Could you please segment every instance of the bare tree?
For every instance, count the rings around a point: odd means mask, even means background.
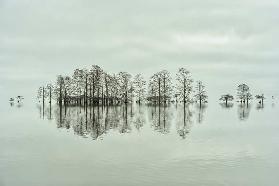
[[[75,95],[74,94],[73,81],[71,78],[72,77],[66,76],[64,78],[64,94],[63,92],[64,98],[64,105],[65,105],[69,104],[71,96]]]
[[[105,100],[104,100],[106,105],[110,104],[109,103],[110,98],[111,100],[112,90],[112,76],[107,73],[104,72],[103,75],[105,91]]]
[[[104,72],[102,68],[97,65],[93,65],[90,71],[91,79],[90,77],[91,82],[92,83],[90,83],[92,87],[91,88],[92,93],[91,93],[93,97],[94,102],[98,104],[96,105],[99,105],[101,98],[102,86],[103,76]]]
[[[119,81],[120,90],[120,94],[122,101],[126,104],[130,101],[132,100],[133,87],[131,79],[132,77],[129,73],[125,72],[119,72],[117,75],[118,83]]]
[[[133,82],[135,95],[137,100],[135,101],[140,104],[141,102],[144,98],[146,90],[146,82],[141,74],[137,74],[134,78]]]
[[[112,104],[116,104],[114,103],[118,104],[120,99],[121,99],[120,91],[121,93],[120,83],[118,79],[118,76],[115,74],[114,73],[111,77],[111,83],[110,81],[111,87],[111,92],[112,98],[111,100]]]
[[[265,97],[264,94],[260,94],[262,95],[258,95],[254,96],[256,97],[256,99],[260,100],[259,103],[260,104],[263,106]]]
[[[228,105],[228,101],[233,101],[234,99],[234,97],[233,96],[229,94],[224,94],[226,95],[222,95],[220,99],[218,100],[226,102],[225,103],[226,108]]]
[[[47,93],[49,97],[49,103],[51,106],[52,102],[52,98],[54,98],[52,96],[54,88],[52,84],[48,83],[50,84],[47,84],[46,89],[47,87]]]
[[[160,103],[160,98],[161,94],[160,89],[161,84],[160,79],[158,75],[158,73],[157,73],[150,77],[148,88],[149,88],[147,100],[151,102],[157,104],[155,103]]]
[[[55,93],[58,100],[59,105],[61,108],[62,104],[62,100],[64,99],[63,88],[64,90],[64,78],[60,75],[58,76],[57,77],[55,88]]]
[[[193,81],[193,80],[189,71],[184,68],[179,68],[178,73],[176,75],[177,82],[176,89],[176,96],[185,104],[190,101],[190,95],[193,89],[192,85]]]
[[[241,103],[241,104],[246,102],[246,103],[248,107],[249,101],[250,100],[252,99],[252,94],[250,93],[250,89],[248,85],[244,84],[240,84],[237,88],[237,95]]]
[[[39,87],[38,91],[37,92],[37,98],[40,103],[43,96],[43,87]],[[14,100],[12,97],[11,100]]]
[[[172,84],[172,80],[169,72],[165,70],[164,70],[155,74],[150,78],[149,85],[149,92],[148,101],[149,101],[161,104],[161,102],[165,103],[171,99],[173,88]]]
[[[162,89],[163,98],[163,102],[166,104],[167,101],[171,99],[172,95],[173,88],[172,81],[171,77],[169,72],[165,70],[164,70],[160,72],[159,71],[159,75],[162,82],[163,83],[161,87]]]
[[[80,105],[83,103],[81,102],[85,103],[85,92],[86,80],[85,80],[86,78],[86,74],[84,70],[80,69],[76,69],[74,72],[74,73],[72,77],[72,82],[75,93],[79,104]]]
[[[208,96],[207,95],[205,89],[205,87],[201,81],[197,81],[196,91],[196,95],[195,96],[197,101],[199,102],[200,108],[202,107],[202,103],[206,103],[207,101]]]

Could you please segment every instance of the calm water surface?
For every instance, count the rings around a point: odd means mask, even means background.
[[[26,102],[22,107],[12,106],[7,103],[1,104],[0,145],[0,186],[18,186],[89,185],[116,185],[123,186],[140,185],[147,186],[192,185],[278,185],[279,157],[279,142],[278,105],[266,102],[264,108],[259,108],[256,102],[245,108],[241,108],[236,102],[231,108],[225,108],[217,103],[211,103],[206,107],[200,109],[193,104],[185,109],[179,106],[172,105],[168,107],[138,106],[99,108],[88,108],[86,113],[85,108],[72,107],[60,109],[52,105],[52,113],[47,106],[44,113],[39,105]]]

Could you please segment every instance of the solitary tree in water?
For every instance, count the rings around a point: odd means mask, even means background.
[[[220,100],[225,102],[226,108],[228,105],[228,101],[233,101],[234,97],[231,95],[229,94],[225,94],[227,95],[222,95],[220,99]]]
[[[259,102],[263,107],[264,100],[265,98],[263,93],[262,95],[258,95],[254,96],[257,97],[255,98],[261,100]]]
[[[206,103],[207,101],[208,96],[206,94],[205,87],[201,81],[198,81],[197,83],[196,90],[196,94],[195,96],[197,101],[199,102],[200,108],[202,107],[202,103]]]
[[[177,82],[176,89],[176,97],[178,97],[182,102],[183,100],[184,105],[188,102],[190,101],[190,95],[193,89],[192,85],[193,81],[193,80],[189,71],[184,68],[180,68],[177,74],[176,75]]]
[[[250,89],[248,85],[244,84],[240,84],[237,89],[237,95],[241,103],[241,104],[246,102],[247,106],[249,105],[249,100],[253,99],[252,98],[252,94],[250,93]]]
[[[141,102],[144,98],[144,97],[146,90],[146,82],[141,74],[137,74],[134,78],[133,84],[134,86],[134,90],[136,98],[137,99],[136,102],[140,104]]]

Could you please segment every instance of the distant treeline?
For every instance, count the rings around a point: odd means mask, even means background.
[[[204,84],[200,81],[196,81],[196,87],[193,86],[194,81],[189,71],[185,68],[179,68],[173,81],[170,71],[164,70],[160,71],[152,75],[147,82],[144,78],[142,74],[137,74],[133,77],[127,72],[120,72],[116,74],[110,74],[97,65],[93,65],[90,69],[76,69],[71,76],[66,76],[58,75],[55,83],[40,87],[38,91],[38,99],[45,104],[45,99],[48,99],[50,104],[54,100],[61,106],[102,106],[126,104],[136,101],[139,105],[143,102],[157,105],[166,104],[173,102],[186,104],[196,102],[201,106],[202,104],[207,103],[207,95]],[[239,102],[248,104],[252,97],[249,86],[245,84],[242,84],[237,87],[237,95]],[[220,101],[224,101],[225,105],[229,105],[227,103],[235,98],[230,94],[221,95]],[[256,95],[256,99],[260,99],[259,103],[263,104],[264,98],[264,94]]]

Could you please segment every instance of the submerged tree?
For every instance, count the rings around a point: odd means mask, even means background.
[[[37,92],[37,98],[40,103],[41,101],[41,100],[43,97],[43,87],[39,87],[38,91]]]
[[[146,90],[146,82],[141,74],[137,74],[134,78],[133,82],[135,95],[136,99],[136,102],[140,104],[144,98]]]
[[[149,87],[149,94],[148,101],[150,101],[154,103],[158,103],[160,104],[162,103],[166,104],[168,100],[169,101],[170,101],[172,94],[173,88],[172,84],[172,80],[169,72],[165,70],[164,70],[155,74],[150,78]]]
[[[125,103],[127,104],[129,101],[132,101],[133,93],[132,95],[133,91],[133,85],[131,79],[132,78],[131,74],[130,74],[126,72],[120,72],[117,74],[117,78],[119,83],[120,88],[120,92],[121,100]]]
[[[248,107],[249,101],[250,100],[252,99],[252,94],[250,93],[250,89],[248,85],[244,84],[240,84],[237,89],[237,95],[241,103],[241,104],[246,102],[246,103]]]
[[[264,98],[264,94],[260,95],[256,95],[256,97],[255,95],[256,99],[260,100],[259,103],[260,104],[263,106],[265,97]]]
[[[57,97],[57,101],[58,101],[60,107],[61,107],[63,103],[64,97],[63,91],[65,86],[64,85],[65,81],[64,83],[64,77],[62,75],[58,75],[60,76],[57,76],[57,78],[55,86],[55,96]]]
[[[47,87],[47,94],[49,97],[49,103],[51,106],[52,102],[53,96],[52,98],[53,94],[54,88],[52,84],[47,84],[46,89]]]
[[[161,84],[160,79],[158,76],[158,74],[155,74],[150,78],[148,88],[149,88],[147,100],[151,102],[155,103],[155,104],[160,102],[160,88]]]
[[[173,89],[172,80],[169,72],[165,70],[164,70],[160,72],[159,71],[159,76],[162,82],[162,84],[161,88],[162,88],[161,92],[163,96],[162,98],[163,103],[167,104],[166,103],[168,100],[169,102],[172,96],[172,93]]]
[[[91,91],[92,91],[91,95],[96,98],[95,99],[94,102],[98,104],[100,104],[99,103],[101,99],[101,95],[103,84],[102,86],[103,81],[103,77],[104,73],[103,69],[97,65],[92,65],[92,68],[90,70],[90,75],[91,75],[90,79]]]
[[[222,95],[220,99],[218,100],[226,102],[225,103],[226,108],[228,105],[228,101],[233,101],[234,99],[234,97],[233,96],[229,94],[224,94],[226,95]]]
[[[195,96],[198,103],[199,101],[199,105],[201,108],[203,103],[207,103],[207,99],[208,97],[205,90],[205,87],[201,81],[198,81],[197,83],[196,90],[196,94]]]
[[[185,104],[190,101],[190,95],[193,89],[192,85],[193,81],[193,80],[189,71],[184,68],[180,68],[178,71],[178,73],[176,75],[177,82],[176,91],[176,97],[177,97]]]

